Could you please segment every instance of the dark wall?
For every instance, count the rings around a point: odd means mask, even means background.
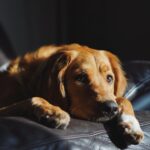
[[[8,37],[9,38],[14,50],[18,54],[22,54],[26,52],[26,51],[30,51],[35,49],[42,45],[46,44],[57,43],[58,39],[58,22],[57,24],[59,17],[59,0],[0,0],[0,24],[3,29],[6,33]]]
[[[122,1],[118,0],[114,1],[108,0],[100,0],[90,1],[84,0],[80,1],[76,0],[75,2],[70,1],[69,6],[69,38],[71,42],[75,41],[95,47],[101,49],[108,49],[119,55],[123,60],[130,59],[146,59],[150,60],[150,8],[149,10],[150,5],[150,1],[132,0],[128,0]]]
[[[42,45],[47,44],[55,43],[56,44],[77,42],[83,44],[88,45],[94,48],[101,49],[108,49],[113,52],[120,56],[122,60],[137,59],[146,59],[150,60],[150,54],[149,56],[150,46],[150,11],[149,7],[150,5],[150,1],[146,0],[145,1],[137,0],[127,0],[123,1],[117,0],[114,1],[110,0],[29,0],[31,1],[23,0],[0,0],[0,24],[8,36],[13,47],[15,51],[19,54],[23,53],[27,50],[33,50]]]

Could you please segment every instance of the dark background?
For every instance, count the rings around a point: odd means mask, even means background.
[[[120,56],[119,57],[123,60],[143,59],[150,60],[150,54],[149,56],[150,46],[150,0],[123,0],[125,1],[117,0],[0,0],[0,44],[7,53],[8,55],[13,53],[20,55],[27,51],[31,51],[37,48],[42,45],[48,44],[52,44],[75,43],[75,42],[93,47],[99,49],[107,49]]]

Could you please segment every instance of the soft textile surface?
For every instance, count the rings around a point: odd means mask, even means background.
[[[64,130],[56,129],[52,129],[31,121],[22,118],[16,117],[11,117],[9,118],[1,118],[0,121],[0,149],[3,150],[7,149],[10,150],[16,149],[19,150],[28,150],[32,149],[35,150],[37,149],[42,150],[57,150],[66,150],[70,149],[73,150],[117,150],[118,148],[114,146],[115,145],[109,140],[108,136],[105,131],[102,124],[95,123],[81,120],[73,119],[72,118],[71,123],[68,128],[69,129]],[[139,145],[133,145],[128,148],[130,150],[146,150],[150,149],[150,112],[139,112],[141,113],[137,113],[137,115],[145,134],[145,138],[143,142]]]
[[[5,55],[1,49],[0,50],[0,66],[7,62],[8,60],[7,56]]]

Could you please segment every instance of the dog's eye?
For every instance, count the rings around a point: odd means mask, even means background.
[[[113,76],[111,75],[107,75],[106,79],[108,83],[112,83],[113,80]]]
[[[75,77],[75,80],[80,82],[83,83],[88,83],[88,78],[86,73],[82,73],[78,75]]]

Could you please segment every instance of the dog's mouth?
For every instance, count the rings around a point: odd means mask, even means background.
[[[119,113],[111,114],[106,113],[104,112],[100,112],[102,113],[98,113],[94,115],[94,114],[89,117],[90,116],[86,117],[82,117],[79,115],[78,115],[71,113],[71,116],[74,118],[82,119],[94,122],[100,123],[104,123],[109,121],[116,117]]]
[[[103,123],[104,123],[111,120],[120,114],[119,111],[120,113],[119,109],[114,112],[104,112],[106,111],[99,112],[95,115],[91,117],[91,121],[97,122],[100,123],[98,122]]]
[[[103,123],[111,120],[116,116],[117,116],[118,113],[112,114],[114,115],[110,114],[106,114],[105,112],[100,113],[102,114],[95,116],[97,117],[92,117],[91,120],[92,121],[100,123]]]
[[[91,121],[100,123],[104,123],[111,120],[116,116],[117,116],[118,113],[119,115],[119,108],[117,104],[111,101],[108,101],[104,103],[101,103],[97,105],[90,110],[85,112],[83,108],[82,110],[78,108],[78,109],[75,107],[71,109],[70,114],[72,117],[82,119]]]

